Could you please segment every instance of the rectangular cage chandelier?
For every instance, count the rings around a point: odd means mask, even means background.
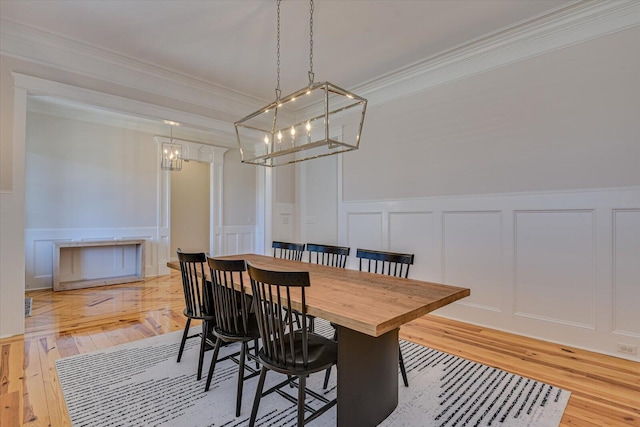
[[[179,126],[179,123],[166,120],[163,123],[171,125],[171,136],[169,141],[163,141],[161,145],[161,170],[176,171],[182,171],[183,153],[182,143],[181,144],[173,140],[173,126]]]
[[[315,83],[313,71],[313,0],[310,1],[311,8],[310,31],[310,65],[308,86],[281,98],[280,85],[279,51],[280,45],[280,0],[278,0],[278,26],[277,35],[278,57],[278,75],[275,101],[234,123],[242,162],[269,167],[278,166],[345,152],[358,149],[368,100],[328,82]]]

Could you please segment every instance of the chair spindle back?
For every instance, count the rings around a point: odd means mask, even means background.
[[[210,289],[208,289],[205,273],[206,253],[183,253],[179,247],[177,253],[181,271],[183,288],[186,307],[186,313],[195,316],[201,316],[205,314],[210,313],[213,308],[211,298]]]
[[[246,264],[244,260],[224,260],[209,258],[207,260],[212,281],[212,293],[215,318],[216,323],[215,328],[226,335],[246,336],[248,332],[248,321],[250,305],[247,301],[247,296],[244,289],[243,276],[242,272],[246,271]],[[239,286],[240,290],[236,290]]]
[[[262,270],[247,263],[247,268],[250,277],[256,315],[264,352],[267,357],[282,367],[305,368],[308,364],[308,332],[306,310],[305,287],[310,286],[309,272],[286,272]],[[301,315],[302,324],[300,328],[296,328],[291,301],[291,288],[299,289],[301,296],[301,308],[297,310]]]
[[[290,242],[273,241],[272,244],[273,252],[273,256],[277,258],[288,259],[290,260],[301,261],[305,248],[305,244],[289,243]]]
[[[406,254],[380,251],[376,251],[357,248],[356,257],[359,258],[359,270],[399,277],[407,278],[410,266],[414,261],[414,254]]]
[[[309,257],[308,259],[309,263],[313,263],[341,268],[345,268],[350,251],[349,247],[315,244],[308,243],[306,246],[309,253]]]

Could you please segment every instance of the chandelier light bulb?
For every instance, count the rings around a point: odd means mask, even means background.
[[[282,139],[282,135],[281,131],[279,131],[277,136],[279,141],[283,140]]]
[[[269,143],[269,140],[268,135],[265,135],[264,139],[264,143],[267,144]]]
[[[296,132],[294,126],[292,126],[290,132],[291,132],[291,136],[294,137]]]
[[[305,125],[307,132],[310,132],[311,128],[311,126],[310,121],[307,121],[306,126]]]
[[[165,147],[164,152],[166,155],[168,152],[168,151]]]

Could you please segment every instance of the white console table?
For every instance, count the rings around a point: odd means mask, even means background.
[[[144,239],[131,239],[127,240],[95,240],[54,242],[53,253],[53,291],[60,291],[83,288],[126,283],[143,280],[145,276],[144,267]]]

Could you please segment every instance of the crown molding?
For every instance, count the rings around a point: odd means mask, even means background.
[[[82,121],[103,126],[108,126],[156,135],[168,134],[170,129],[168,125],[161,121],[133,116],[129,114],[104,110],[97,108],[67,101],[57,97],[41,96],[32,96],[27,99],[27,112],[36,113],[65,119]],[[228,132],[213,131],[183,126],[179,126],[179,129],[175,128],[181,139],[186,139],[192,142],[208,145],[214,145],[221,142],[221,135],[225,144],[233,145],[235,136]]]
[[[404,67],[359,85],[350,90],[368,99],[370,105],[381,104],[485,71],[620,31],[640,25],[640,1],[607,0],[582,0],[551,12],[495,32],[489,35],[459,45],[449,50]]]
[[[387,102],[495,68],[640,25],[640,2],[632,0],[580,0],[570,5],[459,45],[447,51],[422,60],[361,84],[350,90],[368,99],[370,106]],[[6,55],[94,78],[107,82],[184,102],[214,111],[210,116],[229,123],[251,111],[257,111],[269,102],[169,70],[71,39],[27,27],[5,19],[0,19],[0,54]]]
[[[233,126],[229,122],[199,115],[128,98],[31,76],[13,72],[14,87],[23,89],[33,96],[46,96],[60,99],[56,102],[62,107],[58,115],[65,117],[64,109],[77,108],[81,105],[86,110],[85,115],[87,122],[91,112],[96,113],[100,111],[108,115],[122,119],[127,115],[132,116],[127,119],[132,122],[138,118],[142,122],[149,124],[153,121],[159,122],[163,119],[169,119],[180,123],[183,127],[185,132],[202,135],[209,134],[207,140],[223,146],[235,146],[237,142]],[[120,125],[124,127],[130,126],[121,121]],[[33,111],[38,108],[32,101]]]
[[[223,120],[230,121],[251,111],[256,110],[266,103],[264,100],[191,77],[187,75],[119,54],[115,52],[56,34],[50,33],[14,22],[0,17],[0,54],[92,78],[96,78],[105,82],[176,100],[214,111],[212,116]]]

